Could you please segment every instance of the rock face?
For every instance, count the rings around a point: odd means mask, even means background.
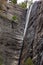
[[[20,56],[20,53],[22,45],[22,41],[23,41],[24,45],[23,44],[23,49],[21,58],[20,62],[21,60],[20,64],[23,65],[24,64],[24,60],[25,62],[27,58],[31,57],[34,62],[35,65],[43,65],[42,61],[43,63],[43,2],[39,1],[41,2],[35,2],[32,8],[32,10],[30,16],[30,20],[29,21],[27,30],[26,35],[24,39],[24,42],[23,39],[23,34],[25,26],[25,11],[23,10],[21,11],[20,7],[19,10],[16,6],[15,9],[15,13],[13,11],[14,14],[17,13],[17,16],[19,14],[20,20],[19,19],[20,23],[18,24],[14,22],[13,27],[12,26],[12,21],[7,18],[4,18],[0,16],[0,54],[3,58],[3,65],[18,65],[19,60]],[[12,7],[9,11],[8,9],[8,12],[11,11]],[[19,13],[17,12],[21,12]]]
[[[32,10],[30,15],[30,19],[28,24],[27,32],[24,40],[24,48],[23,48],[22,57],[21,57],[21,65],[24,63],[24,61],[26,62],[26,60],[28,58],[31,57],[34,62],[35,65],[43,65],[39,63],[41,62],[41,54],[43,56],[42,53],[43,53],[43,2],[39,1],[39,2],[35,2],[32,8]],[[42,61],[43,61],[43,60]]]
[[[18,24],[14,22],[12,23],[12,21],[7,18],[3,18],[3,16],[0,16],[0,56],[2,56],[3,60],[3,65],[18,65],[20,54],[21,49],[22,45],[23,34],[25,25],[25,20],[26,14],[26,10],[24,10],[16,6],[14,8],[13,6],[14,10],[14,13],[12,10],[12,13],[17,15],[18,17],[19,15],[20,20],[18,20],[19,23]],[[13,9],[11,8],[11,10],[10,8],[8,12],[9,12]],[[12,24],[13,24],[13,28],[12,29]],[[3,12],[3,14],[4,14],[4,13]],[[10,12],[10,14],[11,14],[11,13]]]

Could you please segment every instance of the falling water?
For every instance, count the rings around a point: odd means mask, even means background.
[[[33,3],[29,9],[28,7],[26,19],[26,23],[23,36],[22,47],[21,49],[19,61],[18,65],[20,65],[21,58],[23,49],[24,44],[24,40],[26,33],[29,21],[30,15],[33,5]]]
[[[23,41],[27,30],[27,29],[29,21],[30,15],[33,5],[33,3],[30,8],[28,8],[26,19],[26,23],[24,31],[23,39]]]

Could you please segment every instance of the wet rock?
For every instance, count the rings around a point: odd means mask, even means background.
[[[34,61],[35,65],[40,65],[41,58],[41,54],[43,50],[42,49],[41,47],[43,43],[43,2],[39,1],[40,2],[35,2],[32,8],[31,14],[30,15],[30,19],[28,25],[27,31],[24,41],[24,46],[21,59],[21,64],[22,65],[23,62],[24,64],[24,60],[25,62],[27,58],[32,57],[30,58],[34,59]]]

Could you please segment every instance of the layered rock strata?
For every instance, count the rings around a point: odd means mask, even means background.
[[[43,1],[38,1],[40,2],[35,2],[33,5],[32,10],[30,15],[30,19],[28,25],[27,31],[24,41],[24,46],[22,54],[21,61],[22,61],[21,64],[22,65],[23,62],[24,64],[24,60],[26,63],[26,59],[30,57],[31,57],[35,64],[36,65],[43,65],[39,63],[41,62],[41,57],[43,53]],[[42,61],[43,61],[43,60],[42,59]]]
[[[18,65],[18,62],[19,62],[19,57],[20,57],[21,47],[22,47],[23,33],[24,32],[24,28],[25,28],[25,17],[26,17],[26,10],[24,10],[19,7],[17,5],[16,6],[11,6],[11,5],[10,6],[9,5],[7,5],[9,9],[8,8],[7,15],[8,15],[8,18],[4,16],[6,16],[6,12],[5,11],[0,13],[0,56],[2,56],[3,59],[3,65]],[[12,23],[12,20],[9,19],[10,15],[17,15],[19,19],[18,21],[18,23],[15,22]],[[8,14],[8,13],[10,13]],[[9,15],[9,14],[11,14]],[[11,7],[10,6],[11,6]],[[5,14],[5,15],[4,15]],[[12,27],[13,26],[13,27]]]

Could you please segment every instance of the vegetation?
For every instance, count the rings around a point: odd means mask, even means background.
[[[16,23],[18,23],[19,18],[17,18],[19,17],[15,15],[12,17],[12,21]]]
[[[32,60],[33,59],[29,58],[24,62],[24,65],[34,65]]]
[[[17,16],[15,14],[12,18],[12,20],[17,20]]]
[[[17,2],[17,0],[12,0],[12,1],[15,5]]]
[[[26,2],[22,2],[20,5],[19,3],[20,7],[25,8],[27,8],[27,2],[29,6],[32,4],[33,0],[30,0],[29,2],[26,0]]]
[[[20,4],[19,3],[20,7],[25,8],[27,7],[27,4],[28,3],[24,2]]]

